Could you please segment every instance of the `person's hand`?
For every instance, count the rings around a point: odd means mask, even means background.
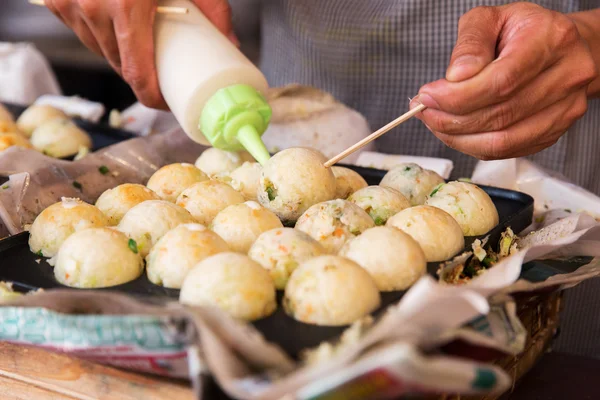
[[[132,88],[140,102],[149,107],[167,109],[159,88],[154,58],[153,25],[157,4],[157,0],[45,0],[46,6],[68,26],[72,29],[83,43],[91,50],[107,59],[110,64]],[[218,29],[235,41],[232,29],[230,8],[227,0],[194,0],[195,4]]]
[[[411,109],[420,103],[429,107],[418,116],[435,135],[449,147],[484,160],[519,157],[535,153],[554,144],[587,109],[586,87],[597,75],[596,66],[586,42],[582,39],[574,22],[565,15],[528,3],[515,3],[499,7],[478,7],[465,14],[459,21],[458,37],[445,78],[423,86],[411,103]]]

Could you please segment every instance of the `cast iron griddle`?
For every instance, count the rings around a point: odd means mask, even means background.
[[[98,150],[120,142],[126,140],[136,137],[133,133],[123,130],[115,129],[103,124],[96,124],[77,118],[73,118],[73,120],[77,125],[91,136],[93,144],[92,151]],[[3,105],[11,112],[16,119],[27,107],[17,105],[4,103]]]
[[[28,233],[25,232],[0,241],[0,280],[13,282],[16,289],[25,291],[40,288],[46,289],[57,288],[67,288],[55,281],[52,267],[42,258],[30,252],[28,245]],[[332,339],[342,333],[345,327],[322,327],[301,323],[286,315],[281,306],[273,315],[255,322],[254,326],[270,341],[279,345],[291,356],[296,357],[301,350],[316,346],[323,341]],[[533,214],[533,199],[526,194],[502,189],[481,186],[491,197],[499,212],[500,222],[490,233],[490,243],[497,243],[502,232],[509,226],[516,232],[520,232],[531,223]],[[101,289],[72,289],[76,290],[96,290],[125,292],[151,302],[164,302],[178,299],[179,290],[165,288],[152,284],[144,274],[136,280],[123,285]],[[350,166],[346,166],[359,172],[371,186],[378,184],[387,171]],[[391,304],[395,303],[403,296],[404,292],[382,293],[382,306],[375,312],[378,314]],[[428,273],[435,277],[439,263],[428,263]],[[466,245],[469,249],[471,244],[476,238],[466,238]],[[279,304],[281,304],[282,293],[278,293]]]

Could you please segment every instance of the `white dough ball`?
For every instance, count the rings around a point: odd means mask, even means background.
[[[465,248],[465,244],[464,237],[461,228],[453,217],[441,209],[424,205],[406,209],[393,216],[387,221],[386,226],[393,227],[401,230],[413,237],[420,245],[424,252],[428,262],[436,262],[449,260]]]
[[[189,211],[196,221],[207,226],[210,225],[217,214],[226,208],[231,205],[243,203],[245,199],[242,195],[227,184],[217,181],[205,181],[193,185],[183,191],[175,203]]]
[[[248,253],[249,256],[268,270],[274,282],[277,289],[284,289],[290,276],[296,267],[303,262],[315,257],[326,254],[325,250],[320,244],[305,233],[292,228],[278,228],[263,233],[259,236],[250,249]]]
[[[412,206],[407,198],[398,191],[389,187],[379,186],[370,186],[359,190],[352,194],[347,200],[359,206],[369,214],[377,226],[385,225],[388,219],[399,212]]]
[[[92,149],[92,141],[90,136],[69,119],[65,118],[57,118],[44,123],[34,130],[31,136],[31,143],[37,150],[51,157],[58,158],[63,158],[75,155],[79,152],[81,148]]]
[[[123,217],[117,227],[117,229],[123,232],[129,237],[134,240],[141,256],[145,257],[162,236],[179,225],[186,223],[192,223],[196,222],[188,211],[181,207],[169,202],[162,200],[147,200],[131,208]]]
[[[117,225],[128,211],[136,205],[148,200],[160,200],[159,196],[151,190],[144,186],[139,184],[123,184],[107,190],[100,195],[95,204],[108,218],[110,225]]]
[[[192,164],[184,163],[175,163],[163,167],[156,171],[150,178],[146,186],[156,193],[161,199],[175,203],[180,194],[186,189],[198,182],[208,181],[209,177],[203,172]]]
[[[260,176],[262,169],[261,165],[256,162],[244,162],[241,166],[237,168],[229,174],[230,179],[229,183],[232,187],[243,195],[246,200],[257,201],[257,195],[259,187]]]
[[[245,152],[236,152],[226,151],[212,147],[204,151],[195,162],[195,166],[211,177],[227,174],[231,172],[240,166],[246,161],[255,161],[249,153]]]
[[[325,255],[311,259],[301,264],[292,274],[286,287],[283,305],[286,313],[299,321],[311,324],[330,326],[348,325],[376,310],[379,306],[381,301],[379,292],[374,281],[367,271],[354,262],[344,257],[329,255]]]
[[[368,271],[373,278],[379,290],[384,292],[406,290],[411,286],[422,276],[426,273],[426,257],[419,244],[409,235],[398,229],[390,227],[379,226],[367,230],[357,237],[347,242],[338,254],[352,260]]]
[[[34,148],[27,138],[18,133],[0,133],[0,152],[14,146],[30,149]]]
[[[180,294],[180,302],[188,305],[199,306],[214,306],[219,308],[235,318],[250,321],[266,317],[274,312],[277,306],[275,286],[267,271],[254,261],[245,255],[229,252],[225,252],[207,258],[198,264],[189,272],[184,281]]]
[[[207,229],[203,224],[182,224],[165,234],[152,248],[146,258],[147,274],[149,280],[155,284],[170,288],[181,288],[185,277],[193,267],[206,258],[219,253],[229,251],[229,247],[224,240],[215,233]]]
[[[41,212],[36,218],[31,226],[30,231],[29,245],[32,252],[47,257],[54,257],[63,243],[72,233],[85,229],[104,227],[109,225],[107,217],[96,207],[86,203],[78,199],[64,198],[61,201],[50,206]]]
[[[300,218],[297,223],[295,228],[306,233],[316,240],[330,253],[337,253],[346,241],[359,235],[364,231],[376,225],[372,219],[365,211],[355,204],[345,200],[338,199],[317,204],[308,209]]]
[[[78,288],[101,288],[119,285],[135,280],[143,273],[143,260],[134,247],[130,246],[130,239],[123,233],[111,228],[93,228],[73,233],[61,246],[56,257],[55,263],[54,274],[57,281],[66,286]]]
[[[483,190],[476,185],[470,183],[454,181],[447,184],[442,184],[430,195],[425,204],[442,209],[454,217],[460,226],[465,236],[473,236],[484,235],[494,228],[499,222],[499,217],[498,212],[490,196]]]
[[[211,229],[224,239],[232,250],[238,252],[246,254],[252,245],[261,234],[269,230],[282,227],[282,223],[275,214],[255,202],[247,201],[248,202],[229,206],[217,214],[212,223]]]
[[[427,195],[429,195],[436,186],[444,182],[444,179],[434,171],[421,168],[418,164],[410,163],[396,164],[396,166],[386,173],[380,184],[381,186],[390,187],[399,191],[410,201],[411,205],[420,205],[424,204]]]
[[[362,176],[355,171],[345,167],[333,166],[331,168],[336,180],[336,193],[335,197],[338,199],[347,199],[350,195],[359,190],[368,186],[368,184]]]
[[[277,153],[264,165],[261,175],[258,194],[258,199],[260,203],[275,213],[287,225],[294,222],[312,205],[335,198],[336,190],[336,179],[330,168],[325,168],[323,164],[326,160],[321,154],[313,150],[304,148],[290,148]]]
[[[17,126],[22,133],[29,137],[30,137],[34,131],[41,125],[54,119],[67,119],[68,117],[63,111],[48,105],[38,105],[34,104],[29,107],[21,114],[17,120]]]

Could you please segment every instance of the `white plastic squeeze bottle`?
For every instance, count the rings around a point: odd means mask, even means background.
[[[229,151],[248,150],[259,163],[264,164],[270,156],[261,138],[271,118],[271,109],[263,96],[268,88],[268,83],[263,75],[196,7],[192,2],[185,0],[162,0],[160,6],[187,7],[189,14],[157,14],[154,29],[155,53],[159,84],[166,102],[185,132],[196,142]]]

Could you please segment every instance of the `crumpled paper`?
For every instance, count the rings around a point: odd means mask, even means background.
[[[105,112],[105,107],[100,103],[95,102],[76,96],[43,95],[42,95],[35,100],[34,104],[41,105],[49,105],[61,110],[71,117],[75,117],[94,123],[99,123]]]
[[[26,43],[12,43],[0,42],[0,101],[14,104],[27,105],[31,104],[39,97],[46,94],[60,95],[61,91],[55,76],[48,62],[42,54],[36,49],[34,45]]]

